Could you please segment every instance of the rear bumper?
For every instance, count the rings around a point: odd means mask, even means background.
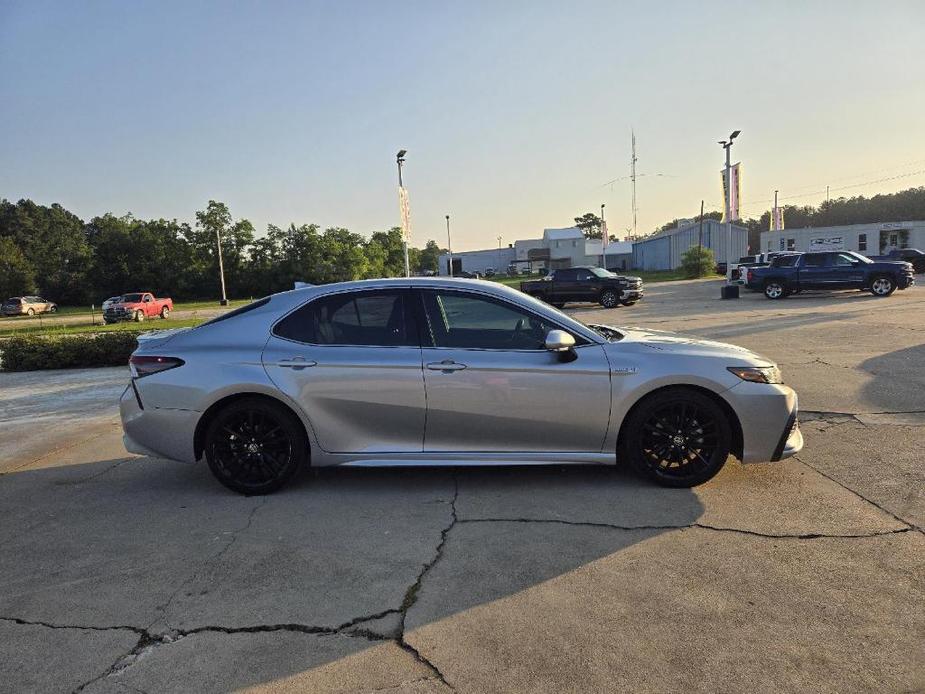
[[[184,462],[195,462],[194,443],[195,430],[201,413],[189,410],[169,409],[144,406],[130,383],[120,398],[120,415],[123,427],[123,442],[129,452]]]

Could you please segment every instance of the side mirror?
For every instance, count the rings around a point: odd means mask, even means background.
[[[575,338],[570,334],[562,330],[555,329],[548,332],[545,341],[545,348],[550,351],[559,352],[566,352],[575,346]]]

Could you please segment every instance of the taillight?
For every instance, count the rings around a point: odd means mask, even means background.
[[[182,359],[172,357],[150,356],[131,356],[129,362],[132,378],[139,378],[164,371],[181,366],[185,363]]]

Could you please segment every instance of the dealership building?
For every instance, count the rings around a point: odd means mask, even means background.
[[[925,221],[909,221],[907,222],[883,222],[826,227],[786,229],[761,233],[761,250],[766,252],[787,250],[802,252],[836,250],[850,250],[871,256],[888,254],[893,249],[916,248],[925,250]]]
[[[732,224],[730,237],[726,224],[714,219],[704,219],[702,225],[696,220],[681,220],[676,227],[658,233],[636,242],[632,246],[633,268],[646,271],[671,270],[681,267],[684,252],[699,245],[713,250],[716,263],[727,263],[727,248],[733,263],[748,253],[748,230],[744,227]]]

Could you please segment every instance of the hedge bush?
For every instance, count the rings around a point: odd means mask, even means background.
[[[22,371],[127,365],[130,355],[137,347],[137,336],[143,331],[115,331],[91,335],[76,335],[55,337],[43,336],[16,336],[0,342],[0,368],[5,371]]]

